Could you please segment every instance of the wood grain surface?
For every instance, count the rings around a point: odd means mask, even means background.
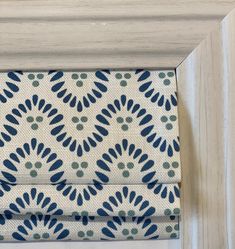
[[[211,29],[215,28],[222,18],[235,7],[235,0],[150,0],[146,1],[140,0],[99,0],[65,0],[0,0],[0,46],[1,70],[12,69],[19,69],[34,70],[45,69],[108,68],[170,67],[174,68],[195,48]]]
[[[235,143],[235,36],[235,11],[231,12],[219,25],[220,20],[235,7],[235,2],[227,0],[207,0],[203,1],[183,0],[171,0],[167,1],[155,0],[115,0],[111,1],[105,0],[96,1],[74,0],[44,0],[40,1],[34,0],[1,0],[0,5],[0,70],[17,69],[33,70],[55,68],[71,69],[94,68],[105,68],[166,67],[177,68],[179,102],[182,172],[182,201],[181,244],[177,241],[138,242],[131,244],[127,242],[116,243],[113,247],[132,248],[145,248],[152,247],[164,249],[235,249],[235,169],[234,165]],[[82,248],[99,248],[99,244],[82,244]],[[59,247],[74,248],[79,244],[70,245],[63,242]],[[13,244],[3,245],[3,248],[14,248]],[[47,248],[46,244],[39,243],[40,248]],[[22,247],[31,247],[25,243]],[[207,36],[210,30],[214,31]]]
[[[181,203],[182,209],[181,238],[182,244],[181,248],[189,249],[193,248],[208,249],[231,249],[235,248],[235,181],[235,169],[234,165],[235,149],[235,64],[235,13],[234,11],[224,19],[219,28],[208,36],[186,59],[177,69],[179,100],[180,134],[181,140],[182,180],[182,199]]]

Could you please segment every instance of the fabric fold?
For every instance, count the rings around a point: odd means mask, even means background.
[[[83,216],[115,216],[132,217],[149,216],[180,215],[180,207],[179,190],[178,185],[163,184],[147,185],[78,185],[60,184],[58,185],[19,185],[13,186],[7,185],[10,187],[9,191],[4,193],[4,201],[1,202],[0,209],[0,214],[18,214],[25,215],[29,213],[35,214],[39,213],[45,215],[70,215],[75,214]]]
[[[14,215],[11,220],[5,219],[4,228],[0,230],[0,240],[9,241],[51,241],[55,240],[59,241],[64,240],[68,241],[71,240],[75,241],[80,240],[125,240],[170,239],[174,239],[179,237],[179,218],[174,216],[168,217],[134,217],[130,218],[118,217],[81,217],[77,216],[73,217],[65,216],[56,216],[30,215],[20,216]]]

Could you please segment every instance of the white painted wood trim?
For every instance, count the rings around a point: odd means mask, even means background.
[[[235,156],[235,51],[235,11],[234,11],[224,19],[219,28],[208,36],[186,59],[177,69],[179,98],[180,135],[181,139],[182,178],[182,198],[181,205],[183,209],[182,214],[181,238],[182,242],[181,248],[190,249],[196,248],[205,249],[231,249],[235,248],[235,174],[234,160]]]
[[[140,0],[99,0],[65,0],[0,0],[0,48],[1,70],[20,69],[28,70],[59,69],[128,68],[140,68],[145,67],[152,68],[163,67],[174,68],[194,49],[210,30],[214,28],[225,15],[235,7],[235,0],[229,0],[151,0],[146,1]]]
[[[235,5],[234,1],[224,0],[211,1],[175,0],[168,1],[154,0],[145,1],[135,0],[100,0],[97,6],[97,1],[73,0],[64,1],[60,0],[37,1],[15,0],[1,0],[0,5],[0,70],[19,69],[31,70],[55,68],[72,69],[92,68],[163,67],[175,68],[186,57],[182,64],[177,68],[179,97],[180,129],[183,173],[182,190],[182,203],[183,211],[181,227],[181,248],[188,249],[233,249],[235,245],[235,227],[234,223],[235,197],[235,175],[233,162],[235,149],[235,115],[234,111],[235,101],[235,21],[234,12],[227,16],[220,27],[218,23]],[[180,248],[177,242],[164,242],[156,242],[156,247],[174,249]],[[187,56],[208,33],[212,29],[216,30],[187,57]]]

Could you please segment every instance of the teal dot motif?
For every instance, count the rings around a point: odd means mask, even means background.
[[[166,116],[162,116],[161,119],[161,121],[165,123],[166,121],[167,123],[168,119]]]
[[[32,82],[32,84],[34,87],[38,87],[39,85],[39,81],[36,80]]]
[[[25,165],[26,169],[31,169],[33,166],[34,165],[30,162],[26,162]]]
[[[130,175],[129,171],[125,170],[124,170],[122,174],[124,176],[122,177],[128,178]]]
[[[162,123],[166,123],[165,126],[166,129],[169,130],[173,129],[173,124],[177,119],[178,118],[174,115],[171,115],[168,117],[164,115],[160,118],[160,119]]]
[[[84,216],[89,216],[89,213],[86,211],[82,211],[81,214],[81,216],[86,217]]]
[[[127,86],[127,81],[125,80],[121,80],[120,82],[120,86],[124,87]]]
[[[76,174],[78,178],[79,177],[83,177],[84,175],[83,171],[82,170],[78,170]]]
[[[31,116],[29,116],[26,118],[27,122],[32,123],[34,120],[35,119]]]
[[[161,72],[159,73],[158,74],[159,78],[163,80],[163,84],[166,86],[169,86],[171,83],[171,78],[174,77],[175,73],[174,75],[174,72]]]
[[[171,81],[168,79],[166,79],[162,82],[167,86],[171,84]]]
[[[179,163],[177,161],[173,161],[175,162],[172,162],[172,167],[174,168],[178,168],[179,167]]]
[[[31,125],[31,129],[33,130],[37,130],[39,128],[38,124],[34,123]]]
[[[174,177],[175,175],[175,174],[174,170],[169,170],[168,173],[169,178],[170,177]]]
[[[79,231],[78,233],[78,237],[83,238],[85,235],[86,234],[82,231]]]
[[[126,117],[126,122],[128,123],[132,123],[133,119],[132,117]]]
[[[178,231],[179,231],[179,224],[176,224],[174,227],[175,230]]]
[[[28,79],[32,80],[35,79],[35,75],[31,73],[29,74],[28,75]]]
[[[84,127],[83,124],[77,124],[76,129],[79,131],[83,130]]]
[[[38,79],[43,79],[44,77],[45,76],[41,73],[37,74],[37,76]]]
[[[170,163],[166,162],[163,163],[163,168],[165,169],[169,169],[170,167]]]
[[[117,165],[119,169],[124,169],[125,168],[125,164],[121,162],[119,163],[117,164],[119,165]]]
[[[79,216],[79,213],[77,212],[72,212],[72,216]]]
[[[48,235],[50,234],[46,232],[47,233],[43,233],[42,236],[43,239],[47,239],[51,236]]]
[[[175,175],[175,168],[176,170],[179,166],[179,163],[177,161],[173,161],[172,163],[167,162],[163,162],[162,167],[167,170],[167,175],[170,177],[174,177]]]
[[[166,77],[165,73],[164,72],[160,72],[159,74],[159,78],[161,78],[162,79]]]
[[[71,78],[75,80],[79,78],[79,75],[77,73],[73,73],[71,76]]]
[[[75,125],[76,123],[76,128],[79,132],[80,131],[84,129],[84,122],[85,124],[88,120],[88,117],[84,116],[80,117],[80,118],[75,116],[73,118],[72,116],[72,121]]]
[[[86,162],[81,162],[81,168],[86,169],[88,167],[88,163]]]
[[[165,209],[164,212],[165,215],[168,216],[174,214],[175,215],[179,215],[180,213],[180,209],[179,208],[175,208],[173,211],[173,212],[169,209]]]
[[[38,175],[36,170],[31,170],[30,172],[30,176],[34,178],[34,177],[38,177],[36,176]]]
[[[120,73],[116,73],[115,75],[116,79],[122,79],[122,74]]]
[[[177,234],[175,233],[173,233],[169,236],[172,238],[176,238],[177,236]]]
[[[175,115],[171,115],[170,118],[170,120],[174,122],[175,120],[176,122],[177,118]]]
[[[79,80],[76,82],[76,86],[78,87],[82,87],[83,85],[83,81]]]
[[[131,230],[131,234],[135,235],[138,234],[138,229],[136,228],[132,228]]]
[[[37,116],[36,119],[36,121],[40,123],[41,122],[43,121],[43,117],[41,116]]]
[[[78,234],[78,237],[83,239],[84,240],[90,240],[94,235],[94,231],[93,230],[89,230],[87,231],[78,231],[77,236]]]
[[[72,117],[72,122],[74,123],[78,123],[79,122],[79,118],[77,117]]]
[[[174,127],[173,126],[171,123],[167,123],[166,125],[166,129],[169,130],[170,130]]]
[[[84,84],[84,80],[87,79],[88,75],[87,77],[87,73],[86,73],[80,72],[82,73],[74,73],[71,75],[71,79],[75,81],[76,86],[80,88],[81,86],[82,88]]]
[[[82,116],[81,118],[81,122],[85,123],[86,121],[87,123],[88,119],[86,116]]]
[[[40,162],[36,162],[35,165],[36,168],[39,169],[42,167],[42,163]]]
[[[88,230],[87,232],[87,236],[92,237],[94,233],[92,230]]]
[[[133,210],[128,210],[126,213],[124,210],[120,210],[118,213],[120,217],[126,217],[126,216],[130,217],[134,217],[135,215],[135,211]]]
[[[121,127],[123,131],[127,131],[129,128],[127,124],[123,124]]]
[[[133,162],[127,162],[126,164],[123,162],[119,162],[117,165],[118,169],[122,171],[122,175],[124,178],[128,178],[130,176],[130,172],[134,167],[135,166]]]
[[[165,209],[164,212],[165,215],[167,216],[171,215],[171,210],[169,209]]]
[[[166,226],[165,230],[168,234],[169,232],[170,238],[177,238],[177,234],[179,230],[179,225],[177,224],[174,226],[169,226],[171,225]]]
[[[29,123],[31,123],[31,129],[35,131],[38,130],[39,126],[39,123],[43,122],[43,117],[41,116],[36,116],[35,118],[32,116],[28,116],[27,118],[26,116],[26,121]]]
[[[74,169],[78,169],[79,168],[79,164],[77,162],[73,162],[71,165],[72,168]]]
[[[81,79],[86,79],[87,78],[87,74],[85,73],[81,73],[80,75]]]
[[[132,217],[135,216],[135,211],[133,210],[129,210],[128,212],[128,216]]]
[[[131,74],[129,73],[121,73],[119,72],[115,74],[115,78],[119,80],[120,80],[119,83],[121,87],[126,87],[128,83],[127,80],[129,80],[131,78]]]
[[[118,213],[119,216],[121,217],[125,217],[126,216],[126,212],[122,210],[121,209]]]
[[[129,240],[133,240],[135,238],[133,236],[129,236],[125,239]]]
[[[76,162],[72,162],[71,167],[72,169],[76,170],[76,175],[78,178],[82,178],[83,177],[85,173],[84,172],[86,168],[87,170],[88,166],[88,162],[83,161],[83,162],[80,163]]]
[[[3,241],[4,240],[4,236],[0,235],[0,241]]]
[[[129,230],[127,229],[123,229],[122,232],[123,235],[129,235]]]
[[[168,233],[172,232],[173,228],[171,226],[167,226],[166,228],[166,232],[168,232]]]
[[[35,233],[34,235],[33,233],[33,238],[36,240],[38,240],[42,237],[37,233]]]
[[[179,208],[175,208],[173,211],[175,215],[179,215],[180,213],[180,209]]]
[[[124,76],[125,79],[130,79],[131,78],[131,74],[129,73],[125,73]]]
[[[125,228],[122,230],[122,234],[126,237],[127,240],[133,240],[138,233],[138,229],[136,228],[129,229]]]
[[[29,73],[28,76],[28,78],[31,82],[33,87],[38,87],[40,84],[40,79],[41,81],[44,77],[44,74],[42,73]]]
[[[118,123],[123,123],[124,121],[124,119],[122,117],[118,117],[117,120]]]
[[[168,72],[167,75],[169,77],[174,77],[175,73],[174,75],[174,72]]]
[[[134,163],[130,162],[127,163],[127,168],[129,169],[133,169],[134,167]]]
[[[49,239],[50,236],[48,232],[46,232],[41,235],[38,233],[33,234],[33,238],[36,240],[40,240],[41,239],[45,240]]]
[[[38,169],[39,171],[42,167],[42,163],[38,161],[39,162],[35,162],[33,165],[33,163],[29,161],[25,163],[25,167],[27,170],[31,170],[29,172],[29,174],[32,178],[36,178],[38,175]]]
[[[124,131],[127,131],[129,129],[129,125],[133,122],[133,118],[130,116],[129,116],[125,118],[124,118],[120,116],[121,117],[117,117],[116,122],[117,120],[117,123],[121,125],[121,129]]]

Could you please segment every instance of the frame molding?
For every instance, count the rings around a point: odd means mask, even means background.
[[[73,0],[0,0],[0,46],[1,70],[21,70],[65,69],[121,68],[126,67],[139,68],[143,67],[176,68],[191,51],[205,38],[209,31],[215,28],[223,17],[235,7],[235,0],[150,0],[146,1],[140,0],[98,0]]]
[[[182,201],[181,244],[172,241],[166,242],[162,241],[158,243],[165,248],[172,249],[182,248],[187,249],[233,249],[235,245],[235,180],[234,156],[235,148],[235,83],[235,11],[231,12],[220,25],[220,21],[235,7],[235,0],[150,0],[146,1],[134,0],[100,0],[98,5],[96,0],[40,0],[1,0],[0,5],[0,70],[20,70],[66,69],[121,68],[136,68],[140,67],[159,68],[165,67],[176,68],[178,81],[180,127],[182,162]]]
[[[182,175],[182,227],[181,248],[189,249],[193,248],[208,249],[223,249],[221,248],[232,249],[235,247],[235,173],[234,161],[235,143],[235,83],[235,9],[223,20],[218,29],[211,33],[184,61],[177,69],[177,74],[179,98],[179,110],[181,145]]]

